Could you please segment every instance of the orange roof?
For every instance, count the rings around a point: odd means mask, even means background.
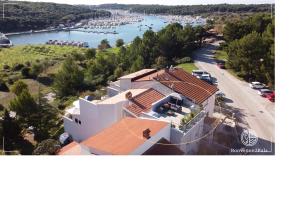
[[[83,149],[82,146],[78,143],[74,141],[69,144],[65,146],[61,149],[60,150],[57,154],[60,155],[80,155],[89,154],[89,152]]]
[[[133,81],[137,82],[142,81],[152,81],[153,79],[154,78],[158,76],[159,75],[163,74],[164,72],[164,70],[158,70],[160,71],[154,70],[156,71],[153,71],[149,74],[147,74],[142,77],[134,79]]]
[[[192,101],[197,102],[195,103],[200,104],[206,100],[218,91],[218,89],[216,86],[208,84],[208,83],[195,77],[182,69],[175,68],[164,72],[164,73],[154,78],[154,79],[158,81],[162,84],[170,88],[174,91],[188,98]]]
[[[146,76],[148,74],[150,74],[154,72],[154,71],[158,71],[155,69],[144,69],[140,70],[136,72],[120,77],[120,79],[137,79],[141,77]]]
[[[157,134],[160,130],[168,125],[168,123],[160,121],[144,119],[132,118],[126,117],[95,135],[80,143],[86,146],[92,151],[94,150],[100,153],[106,154],[121,155],[126,155],[131,153],[147,140],[143,137],[143,131],[149,128],[150,130],[150,136]]]
[[[150,111],[152,103],[153,103],[163,98],[164,96],[164,95],[157,91],[151,88],[144,92],[134,97],[130,100],[130,104],[125,108],[134,114],[138,116],[140,116],[142,112],[146,112]]]

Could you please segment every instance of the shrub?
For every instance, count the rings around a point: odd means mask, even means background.
[[[26,61],[25,64],[28,68],[29,67],[31,66],[31,63],[28,61]]]
[[[59,141],[51,139],[47,139],[38,144],[36,148],[33,152],[34,155],[53,155],[57,153],[61,147]]]
[[[14,80],[11,78],[8,79],[8,84],[11,85],[14,83]]]
[[[188,63],[192,62],[192,59],[189,57],[184,57],[184,58],[176,60],[176,63],[179,64]]]
[[[95,58],[96,54],[96,50],[92,48],[90,49],[88,49],[85,54],[86,58],[89,59]]]
[[[24,90],[28,90],[28,87],[23,81],[19,80],[15,82],[11,89],[12,89],[12,92],[16,94],[18,97]]]
[[[23,69],[22,67],[21,73],[24,78],[29,78],[30,77],[30,73],[28,72],[30,72],[30,68],[28,67],[24,67]]]
[[[3,105],[1,103],[0,105],[0,111],[3,111],[5,109]]]
[[[25,66],[22,64],[15,64],[12,69],[14,71],[19,71]]]
[[[9,89],[6,84],[3,80],[0,80],[0,91],[5,91],[5,92],[9,91]]]
[[[5,70],[9,70],[10,68],[10,66],[6,64],[4,65],[3,66],[4,71]]]

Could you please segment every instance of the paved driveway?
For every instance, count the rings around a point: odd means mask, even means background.
[[[257,94],[257,91],[250,88],[247,82],[238,79],[225,70],[220,69],[216,66],[215,61],[213,57],[212,50],[216,49],[217,42],[202,48],[195,52],[194,60],[197,67],[198,67],[209,72],[212,76],[216,78],[218,82],[218,88],[226,95],[227,101],[226,99],[227,104],[233,107],[236,111],[238,116],[242,119],[245,126],[250,129],[253,130],[262,141],[271,142],[275,142],[275,104]]]

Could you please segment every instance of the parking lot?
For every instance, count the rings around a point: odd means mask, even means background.
[[[213,57],[213,52],[217,47],[217,43],[213,43],[206,46],[200,49],[196,52],[194,57],[195,65],[200,68],[210,73],[213,77],[217,79],[218,87],[226,96],[225,100],[228,106],[233,108],[242,125],[246,128],[250,129],[255,132],[260,139],[270,143],[274,143],[275,137],[275,104],[267,99],[258,95],[258,91],[249,87],[249,83],[238,79],[227,71],[218,67]]]

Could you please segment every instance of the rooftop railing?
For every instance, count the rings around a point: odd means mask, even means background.
[[[185,124],[184,125],[180,125],[179,128],[182,132],[186,133],[196,124],[205,116],[205,111],[201,111],[197,114],[190,120]]]

